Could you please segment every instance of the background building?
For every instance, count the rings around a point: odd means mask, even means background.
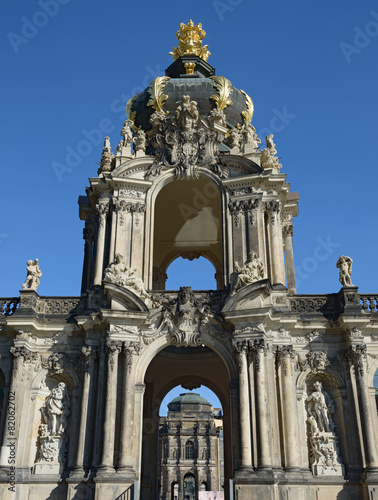
[[[196,500],[198,491],[223,491],[223,432],[219,408],[216,412],[207,400],[195,393],[183,393],[168,404],[168,417],[161,417],[159,427],[159,464],[160,498],[166,500],[173,498],[181,499]]]

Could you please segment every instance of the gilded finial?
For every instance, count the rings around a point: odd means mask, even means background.
[[[208,45],[202,46],[202,40],[206,37],[206,32],[202,28],[202,24],[198,23],[196,26],[191,19],[187,25],[181,22],[179,29],[176,34],[179,43],[177,48],[173,48],[173,52],[168,53],[173,57],[173,61],[184,55],[196,55],[206,61],[211,54],[208,49]]]

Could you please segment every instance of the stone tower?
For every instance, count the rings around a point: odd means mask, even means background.
[[[41,276],[38,259],[28,261],[27,276],[19,297],[0,299],[0,384],[4,399],[1,415],[0,499],[155,499],[158,494],[158,440],[160,403],[169,390],[178,385],[189,390],[205,385],[216,393],[223,408],[225,498],[304,499],[378,499],[377,415],[373,379],[378,367],[377,295],[360,294],[350,279],[352,259],[341,255],[337,263],[342,287],[338,292],[325,295],[296,295],[291,223],[298,212],[298,195],[292,192],[281,169],[272,135],[267,137],[263,150],[251,121],[254,108],[251,98],[208,64],[209,50],[202,42],[205,35],[201,25],[181,24],[171,66],[142,92],[133,97],[127,105],[127,116],[115,155],[106,136],[97,177],[90,177],[86,195],[79,198],[80,216],[84,222],[85,249],[81,297],[42,297],[36,292]],[[205,257],[214,265],[217,290],[194,291],[183,282],[179,291],[165,291],[166,269],[176,257],[192,258]]]

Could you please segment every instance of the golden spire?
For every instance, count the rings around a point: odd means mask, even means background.
[[[191,19],[187,25],[181,22],[179,29],[176,34],[179,43],[177,48],[173,48],[173,52],[168,53],[173,56],[173,61],[184,55],[196,55],[206,61],[211,54],[208,50],[208,45],[202,46],[202,40],[206,37],[206,32],[202,28],[202,24],[198,23],[196,26]]]

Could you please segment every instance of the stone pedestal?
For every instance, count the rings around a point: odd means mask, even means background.
[[[311,467],[314,475],[344,475],[344,465],[339,461],[338,444],[337,445],[338,438],[333,433],[327,432],[321,432],[310,437],[311,455]]]
[[[66,438],[59,436],[40,435],[40,457],[33,470],[35,474],[59,474],[63,473],[64,469],[65,458]]]

